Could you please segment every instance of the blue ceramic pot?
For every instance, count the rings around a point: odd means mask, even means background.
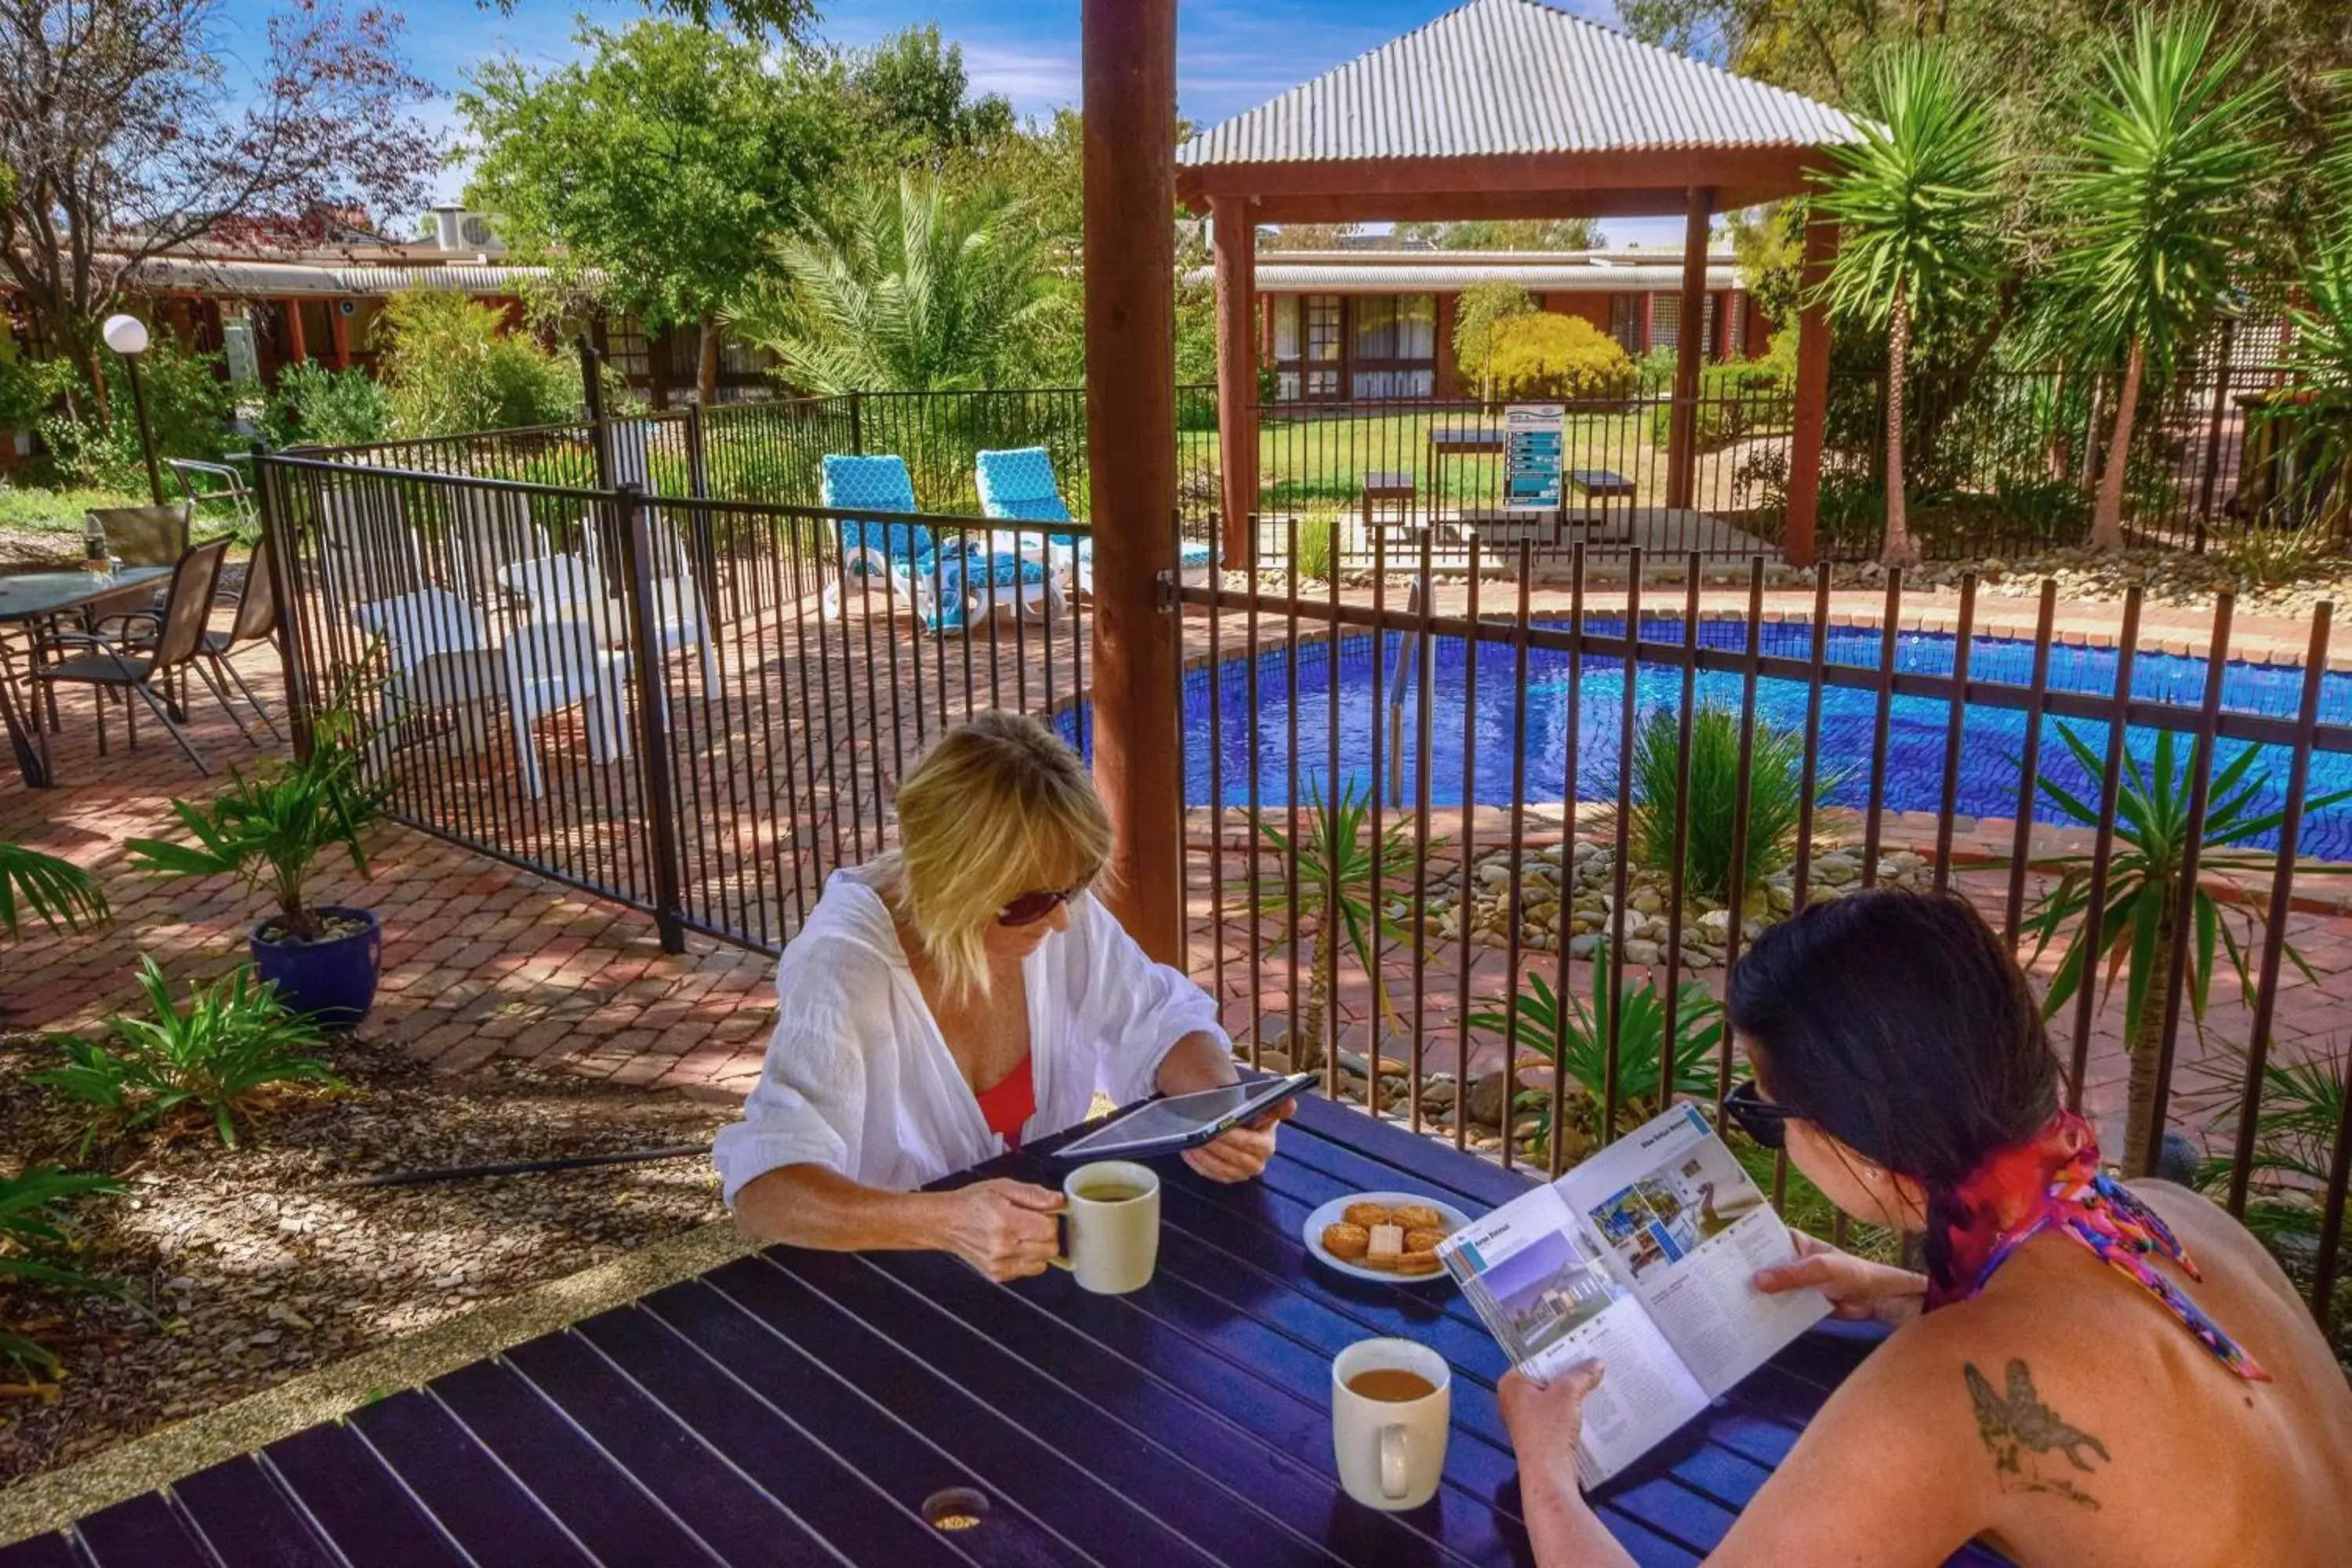
[[[319,914],[364,921],[364,928],[309,943],[265,939],[280,926],[275,917],[256,928],[249,937],[249,950],[258,979],[276,983],[282,1000],[295,1012],[311,1015],[323,1027],[350,1028],[361,1022],[372,1009],[381,969],[382,938],[379,921],[371,910],[343,907],[320,907]]]

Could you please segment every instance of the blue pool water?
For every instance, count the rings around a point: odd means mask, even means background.
[[[1475,794],[1480,804],[1509,805],[1515,731],[1514,651],[1507,646],[1481,646],[1475,710],[1465,731],[1464,640],[1436,638],[1431,780],[1433,805],[1462,803],[1465,743],[1475,759]],[[1220,670],[1218,738],[1225,803],[1248,801],[1251,735],[1257,740],[1257,799],[1266,805],[1288,801],[1291,653],[1278,648],[1259,655],[1256,702],[1251,703],[1245,658],[1228,658]],[[2015,814],[2025,725],[2022,712],[1977,705],[1964,718],[1957,812],[1965,816],[2011,817]],[[1939,700],[1899,697],[1893,701],[1885,805],[1895,812],[1938,809],[1950,705]],[[1526,708],[1527,801],[1556,804],[1565,797],[1568,656],[1530,650]],[[1578,799],[1614,800],[1623,691],[1622,660],[1586,658],[1581,666]],[[1373,641],[1366,632],[1339,644],[1339,713],[1340,775],[1360,788],[1370,785],[1374,725],[1381,727],[1384,776],[1399,761],[1385,755],[1387,714],[1372,710]],[[1823,773],[1843,773],[1827,795],[1837,805],[1865,806],[1875,692],[1832,686],[1824,693],[1821,733]],[[1328,797],[1331,645],[1317,640],[1296,649],[1299,792],[1317,787]],[[2232,664],[2224,675],[2226,709],[2292,717],[2299,701],[2302,672],[2294,667]],[[1211,803],[1209,671],[1198,668],[1186,675],[1183,716],[1187,803]],[[2194,708],[2202,699],[2205,660],[2143,652],[2134,663],[2133,696]],[[2103,756],[2107,727],[2094,721],[2044,719],[2042,775],[2084,799],[2096,800],[2096,786],[2057,736],[2062,722]],[[2118,660],[2112,650],[2058,647],[2051,657],[2052,689],[2111,696]],[[1979,637],[1972,642],[1970,679],[2028,686],[2033,648],[2029,641]],[[2303,829],[2303,854],[2352,861],[2352,801],[2308,815]],[[1898,670],[1951,674],[1957,639],[1943,634],[1905,634],[1895,645]],[[1795,731],[1804,726],[1807,687],[1801,680],[1760,679],[1759,718]],[[1882,637],[1874,628],[1830,628],[1826,661],[1876,669]],[[1643,662],[1635,696],[1642,710],[1679,704],[1681,671]],[[2352,755],[2321,751],[2313,760],[2308,798],[2352,787]],[[1763,628],[1765,653],[1809,658],[1813,628],[1792,622]],[[2324,677],[2322,721],[2352,725],[2352,674]],[[2270,774],[2263,813],[2282,805],[2290,756],[2285,747],[2263,746],[2254,772]],[[1742,679],[1735,673],[1702,672],[1696,682],[1699,702],[1738,707]],[[1414,751],[1420,693],[1405,699],[1402,799],[1418,798]],[[1708,621],[1699,626],[1701,644],[1737,650],[1745,646],[1744,623]],[[1680,642],[1679,617],[1643,617],[1643,641]],[[2153,753],[2155,731],[2131,728],[2126,743],[2144,762]],[[1402,634],[1387,634],[1381,662],[1384,689],[1393,671]],[[1623,618],[1590,617],[1593,636],[1622,636]],[[2046,796],[2035,805],[2037,821],[2059,820]],[[2249,743],[2224,741],[2219,748],[2223,764]]]

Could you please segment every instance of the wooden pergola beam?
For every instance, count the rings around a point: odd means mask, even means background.
[[[1705,320],[1706,279],[1713,192],[1694,186],[1686,195],[1680,321],[1676,342],[1676,364],[1670,409],[1666,504],[1669,509],[1687,509],[1694,505],[1696,406],[1702,352],[1701,331]]]
[[[1154,961],[1183,963],[1181,767],[1176,695],[1180,671],[1176,618],[1160,606],[1160,579],[1175,572],[1174,243],[1175,0],[1084,0],[1082,16],[1084,304],[1088,455],[1094,535],[1093,757],[1095,781],[1116,830],[1104,900]]]
[[[1815,559],[1829,370],[1829,318],[1822,290],[1839,244],[1838,227],[1834,222],[1817,216],[1807,226],[1801,272],[1804,304],[1800,317],[1797,380],[1794,395],[1789,479],[1782,544],[1783,559],[1794,565],[1811,565]]]
[[[1247,200],[1221,197],[1212,202],[1211,227],[1214,262],[1222,522],[1222,559],[1228,566],[1246,570],[1255,567],[1255,541],[1251,521],[1256,510],[1259,480],[1257,305],[1255,280],[1255,222]]]

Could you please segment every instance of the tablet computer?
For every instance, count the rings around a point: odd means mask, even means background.
[[[1204,1145],[1235,1126],[1252,1121],[1318,1080],[1318,1074],[1303,1073],[1283,1078],[1261,1079],[1148,1100],[1119,1113],[1100,1127],[1053,1152],[1056,1160],[1074,1163],[1100,1159],[1139,1159]]]

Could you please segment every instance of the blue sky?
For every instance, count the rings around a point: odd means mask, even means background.
[[[1448,10],[1450,0],[1179,0],[1179,111],[1195,121],[1211,122],[1247,109]],[[935,0],[821,0],[820,36],[847,46],[869,44],[908,26],[933,23],[960,46],[976,86],[1005,94],[1024,115],[1078,102],[1081,8],[1077,0],[968,0],[946,6]],[[421,75],[453,89],[469,66],[509,52],[544,65],[570,58],[576,16],[617,25],[643,14],[635,5],[607,0],[519,0],[510,17],[480,8],[471,0],[393,0],[408,20],[410,54]],[[1679,219],[1610,223],[1606,233],[1615,242],[1673,243],[1679,238]],[[1553,0],[1598,20],[1614,21],[1614,0]],[[233,14],[265,16],[270,0],[229,0]],[[463,174],[453,170],[441,180],[441,195],[455,197]],[[435,112],[446,124],[449,108],[446,98]]]

